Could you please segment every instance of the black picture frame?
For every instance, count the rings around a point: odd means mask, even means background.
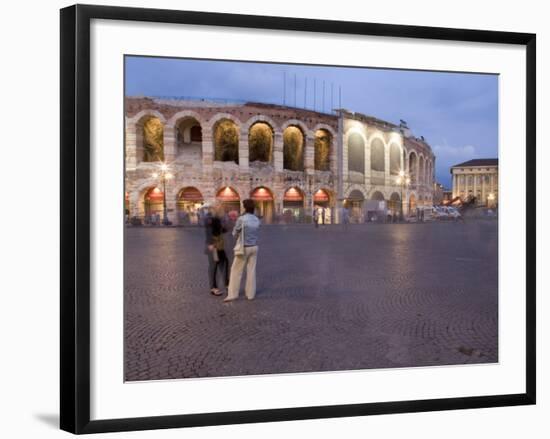
[[[61,429],[78,434],[183,427],[341,417],[535,404],[536,394],[535,306],[536,270],[536,166],[536,34],[322,20],[119,7],[75,5],[61,10],[60,30],[61,140],[61,202],[60,343],[60,425]],[[90,23],[92,19],[118,20],[284,30],[454,41],[508,44],[526,46],[526,144],[527,148],[526,237],[526,358],[525,393],[502,395],[307,407],[215,413],[188,414],[120,419],[90,420],[90,155]]]

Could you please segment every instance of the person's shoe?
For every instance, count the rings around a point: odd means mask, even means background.
[[[226,302],[230,302],[235,300],[238,298],[233,298],[227,297],[222,301]]]
[[[210,290],[211,294],[213,294],[215,296],[221,296],[223,294],[219,289],[215,288],[214,288]]]

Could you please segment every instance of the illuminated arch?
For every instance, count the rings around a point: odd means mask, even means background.
[[[330,159],[332,152],[332,141],[333,137],[330,131],[329,131],[324,128],[320,128],[315,131],[314,150],[314,169],[321,171],[330,171]]]
[[[363,136],[359,133],[354,130],[349,133],[347,137],[348,159],[348,170],[350,171],[357,172],[363,174],[365,173],[365,140]]]
[[[408,156],[409,160],[408,161],[408,165],[409,169],[408,170],[411,181],[412,184],[417,183],[417,179],[418,175],[417,176],[418,157],[416,153],[417,152],[411,151]]]
[[[292,171],[304,171],[304,162],[306,135],[300,125],[288,125],[283,131],[283,168]]]
[[[390,175],[398,175],[402,168],[401,161],[402,154],[402,150],[400,146],[395,142],[391,142],[390,147]]]
[[[270,124],[264,121],[257,121],[250,126],[248,130],[249,160],[251,162],[257,161],[269,163],[272,161],[274,141],[274,129]]]
[[[239,163],[239,127],[232,119],[224,118],[219,118],[212,127],[213,129],[214,153],[215,151],[214,159],[217,161]]]
[[[164,133],[165,119],[163,115],[156,111],[145,110],[135,115],[136,151],[137,156],[141,161],[148,162],[164,161]]]
[[[370,145],[370,156],[371,170],[385,172],[385,142],[381,137],[377,136],[371,140]]]

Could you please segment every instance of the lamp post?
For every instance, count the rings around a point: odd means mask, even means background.
[[[490,192],[488,196],[488,202],[487,204],[489,208],[492,208],[494,204],[495,197],[494,193]]]
[[[409,185],[411,180],[409,176],[402,170],[401,170],[398,175],[396,182],[401,188],[400,212],[400,221],[403,221],[404,217],[403,208],[403,201],[404,189]]]
[[[152,175],[154,179],[160,178],[162,185],[163,189],[163,215],[162,224],[166,226],[171,224],[168,218],[167,214],[166,191],[166,180],[172,178],[173,176],[169,171],[169,166],[165,163],[160,164],[160,172],[156,172]]]

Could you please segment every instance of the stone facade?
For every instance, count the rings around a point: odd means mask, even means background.
[[[340,205],[349,205],[354,221],[366,221],[370,210],[396,211],[399,207],[402,192],[404,212],[419,206],[430,206],[433,198],[433,181],[435,158],[429,146],[424,140],[413,137],[404,123],[399,126],[371,117],[340,109],[336,114],[327,114],[303,109],[259,103],[225,104],[204,101],[127,97],[125,104],[125,178],[126,206],[130,217],[145,217],[162,207],[162,188],[166,187],[166,205],[169,219],[175,224],[195,221],[195,210],[205,202],[210,203],[217,199],[226,205],[228,210],[238,209],[238,201],[251,197],[257,201],[266,222],[276,222],[283,218],[302,221],[310,220],[315,206],[323,208],[323,219],[330,223],[339,222]],[[162,152],[170,177],[163,182],[159,178],[160,161],[152,161],[150,151],[158,149],[158,136],[151,141],[146,128],[152,118],[161,123],[163,140]],[[411,175],[411,183],[406,189],[396,184],[399,170]],[[259,158],[251,163],[250,157]]]

